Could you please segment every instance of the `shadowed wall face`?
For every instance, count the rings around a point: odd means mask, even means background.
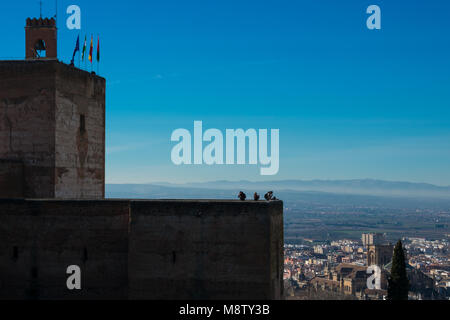
[[[79,201],[0,200],[0,299],[281,299],[283,292],[283,215],[282,202],[259,202],[183,200],[151,201],[107,200]],[[69,291],[66,286],[67,275],[66,270],[69,265],[79,265],[82,271],[82,291]]]
[[[9,161],[0,159],[0,195],[6,198],[21,198],[24,192],[23,177],[23,166],[22,162],[18,161]]]
[[[282,293],[283,243],[282,203],[218,201],[198,201],[156,201],[151,203],[135,201],[131,205],[132,220],[130,234],[129,277],[129,291],[131,299],[215,299],[279,299]]]
[[[0,200],[0,299],[127,299],[128,242],[129,204],[125,201],[46,201]],[[82,291],[68,291],[66,284],[67,278],[66,269],[73,264],[79,266],[82,271]]]
[[[54,198],[54,155],[55,110],[54,106],[55,102],[54,95],[55,90],[54,65],[50,63],[36,62],[32,63],[22,62],[1,62],[0,63],[0,159],[22,161],[24,166],[24,192],[22,196],[36,198],[41,197]],[[0,183],[7,185],[13,182],[9,180]],[[0,194],[0,198],[6,198],[5,194]]]
[[[12,161],[21,161],[23,165],[23,198],[96,199],[104,198],[105,156],[105,80],[89,73],[76,69],[55,61],[1,61],[0,66],[0,159]],[[0,181],[0,191],[11,182],[13,181]],[[0,198],[7,198],[8,195],[0,193]]]

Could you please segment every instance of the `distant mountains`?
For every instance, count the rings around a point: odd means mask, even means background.
[[[246,181],[219,181],[199,183],[177,184],[163,183],[141,184],[106,184],[106,198],[162,199],[237,199],[237,195],[242,189],[247,195],[251,200],[255,191],[262,196],[268,191],[273,191],[278,198],[285,201],[285,205],[304,206],[330,205],[335,206],[366,206],[400,208],[450,208],[450,187],[443,187],[421,183],[395,182],[365,179],[366,180],[337,180],[333,181],[317,180],[308,181],[294,180],[256,182]]]
[[[424,183],[398,182],[368,179],[363,179],[359,180],[292,180],[270,181],[257,182],[245,181],[218,181],[198,183],[179,184],[159,183],[155,183],[152,185],[181,188],[232,190],[235,192],[239,189],[285,191],[310,191],[340,194],[383,196],[417,197],[450,199],[450,186],[443,187]]]
[[[277,198],[283,200],[286,206],[306,209],[310,208],[337,207],[350,209],[360,207],[386,208],[397,209],[409,209],[414,210],[419,209],[450,210],[450,198],[448,188],[429,185],[400,182],[394,182],[367,180],[355,180],[351,181],[293,181],[259,182],[242,181],[238,182],[222,181],[204,183],[176,184],[161,183],[157,184],[106,184],[106,198],[145,199],[236,199],[240,190],[244,191],[247,195],[247,199],[251,200],[255,191],[262,196],[269,190],[273,190]]]

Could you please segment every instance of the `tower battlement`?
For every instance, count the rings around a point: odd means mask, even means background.
[[[38,59],[57,60],[57,28],[55,19],[51,18],[38,18],[28,18],[26,21],[25,33],[26,41],[26,50],[25,55],[26,59]]]
[[[56,22],[54,18],[38,18],[28,18],[26,21],[26,27],[55,27],[56,29]]]

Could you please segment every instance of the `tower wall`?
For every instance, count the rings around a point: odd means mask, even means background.
[[[105,80],[90,73],[79,70],[56,61],[32,60],[34,61],[0,61],[0,159],[23,162],[24,198],[61,198],[96,199],[104,197],[105,157]],[[82,114],[84,118],[84,130],[80,132],[80,124]],[[0,198],[8,196],[0,193]]]
[[[57,59],[57,33],[56,22],[53,18],[37,19],[36,18],[32,19],[28,18],[26,22],[25,33],[25,37],[26,59],[37,59],[35,48],[36,43],[40,40],[44,41],[46,48],[46,57],[40,59]]]
[[[50,200],[46,201],[34,200],[0,200],[0,299],[18,299],[22,300],[49,299],[127,299],[128,242],[129,203],[125,201],[66,201]],[[70,265],[78,265],[81,269],[82,291],[71,291],[67,289],[66,282],[69,276],[66,272]]]
[[[0,61],[0,159],[19,161],[23,161],[24,197],[37,198],[51,198],[55,195],[54,191],[55,131],[55,64],[38,61],[33,62],[19,61]],[[0,198],[8,196],[0,193]]]
[[[105,193],[104,187],[105,183],[105,80],[83,71],[58,64],[58,71],[56,75],[56,113],[55,144],[55,166],[56,170],[55,187],[55,198],[74,198],[78,199],[95,198],[103,198]]]
[[[24,185],[23,166],[23,162],[19,161],[0,160],[0,193],[6,198],[22,198],[24,193]]]

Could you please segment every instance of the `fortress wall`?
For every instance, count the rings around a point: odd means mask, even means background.
[[[105,169],[105,92],[106,80],[91,73],[74,68],[55,60],[53,61],[0,61],[0,159],[19,160],[24,163],[24,197],[31,198],[84,199],[102,199],[104,195]],[[7,196],[0,193],[0,197]]]
[[[129,214],[129,205],[127,201],[60,201],[0,200],[0,299],[127,299],[128,230]],[[66,270],[69,265],[78,265],[82,270],[82,291],[69,291],[66,286]]]
[[[129,294],[131,299],[279,299],[282,286],[283,262],[282,252],[283,246],[282,202],[255,202],[195,200],[176,200],[172,201],[131,201],[131,215],[129,269]]]
[[[56,83],[56,111],[55,150],[56,154],[55,165],[56,169],[55,196],[60,199],[99,199],[104,198],[105,160],[105,79],[77,69],[61,64],[57,64]]]
[[[271,298],[278,300],[284,298],[284,282],[283,278],[284,270],[284,226],[283,203],[281,202],[276,205],[269,207],[270,219],[270,286],[271,284],[270,292],[274,294]]]
[[[191,200],[82,200],[78,201],[58,200],[0,200],[0,299],[277,299],[281,297],[283,268],[283,205],[281,201],[274,202]],[[66,270],[69,265],[79,265],[82,271],[82,291],[69,291],[66,286],[67,275]]]
[[[54,179],[54,164],[55,158],[54,153],[55,145],[54,141],[55,119],[55,63],[42,62],[10,61],[0,61],[0,158],[12,160],[22,160],[24,165],[25,187],[25,196],[30,198],[45,197],[54,197],[54,188],[52,187]]]
[[[0,197],[9,198],[22,198],[24,193],[24,178],[23,174],[24,169],[23,167],[23,163],[19,161],[12,161],[4,160],[0,159]]]

